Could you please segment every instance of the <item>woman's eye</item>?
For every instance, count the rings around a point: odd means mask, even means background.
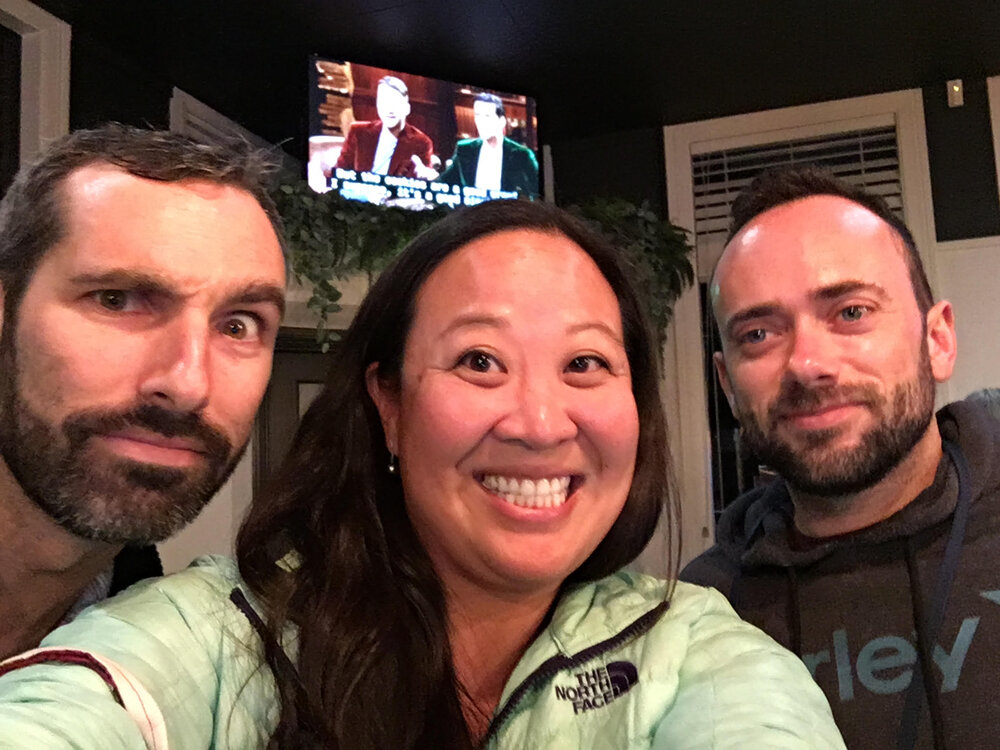
[[[603,359],[594,355],[584,355],[573,358],[567,366],[567,371],[574,373],[583,373],[592,372],[601,369],[610,369],[608,363]]]
[[[840,315],[842,319],[848,322],[854,322],[863,318],[868,313],[868,308],[862,305],[850,305],[840,310]]]
[[[118,312],[127,311],[130,305],[130,300],[129,293],[123,290],[108,289],[94,292],[93,296],[98,303],[107,310]]]
[[[222,327],[222,331],[225,335],[238,340],[254,339],[259,337],[261,332],[261,325],[259,320],[255,316],[248,313],[239,313],[227,317],[223,323]]]
[[[460,359],[458,364],[474,371],[484,373],[502,370],[500,363],[491,355],[479,350],[474,350],[464,354]]]

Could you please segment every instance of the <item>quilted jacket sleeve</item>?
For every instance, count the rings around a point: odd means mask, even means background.
[[[844,750],[844,743],[835,725],[827,700],[799,659],[757,628],[739,619],[726,600],[716,591],[679,584],[673,601],[675,608],[690,610],[687,650],[679,674],[675,700],[667,716],[661,722],[652,743],[655,750],[723,750],[742,748],[778,748],[790,750]]]
[[[267,670],[261,669],[256,636],[245,616],[228,598],[238,579],[232,561],[206,557],[187,570],[170,577],[143,582],[117,597],[87,610],[69,624],[53,632],[41,643],[42,649],[11,661],[15,668],[0,676],[0,745],[1,749],[92,750],[185,750],[189,748],[263,748],[274,721],[273,683]]]

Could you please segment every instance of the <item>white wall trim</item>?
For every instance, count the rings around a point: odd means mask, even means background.
[[[541,145],[542,163],[543,200],[549,203],[555,204],[555,192],[553,163],[551,145]]]
[[[69,126],[70,52],[71,29],[69,25],[26,0],[0,0],[0,24],[22,36],[21,81],[20,164],[29,163],[51,141],[67,133]]]
[[[302,177],[303,169],[300,161],[246,128],[182,90],[174,86],[169,106],[169,131],[185,135],[201,142],[212,142],[220,138],[239,138],[258,148],[272,153],[280,163],[282,173],[297,180]]]
[[[938,297],[952,302],[958,341],[958,353],[953,374],[948,383],[948,391],[939,403],[965,397],[978,388],[1000,386],[1000,355],[994,343],[1000,323],[1000,310],[996,305],[996,280],[1000,274],[1000,235],[939,243],[941,281]]]
[[[694,206],[691,156],[726,148],[761,145],[768,142],[830,134],[896,123],[905,217],[921,253],[930,281],[937,287],[936,243],[922,96],[920,89],[915,89],[739,115],[664,127],[664,140],[669,217],[673,223],[692,230],[694,226]],[[710,437],[702,349],[701,313],[697,289],[691,288],[678,301],[669,337],[665,365],[665,400],[671,427],[671,442],[683,507],[682,522],[683,558],[689,559],[710,545],[713,535],[710,476]],[[695,269],[701,278],[711,269]]]
[[[938,242],[936,248],[939,255],[950,253],[973,251],[994,251],[1000,244],[1000,235],[993,235],[991,236],[981,237],[957,240]]]
[[[990,114],[995,167],[997,175],[998,185],[1000,185],[1000,76],[987,77],[988,106]]]

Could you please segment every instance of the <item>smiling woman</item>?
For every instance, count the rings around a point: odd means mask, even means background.
[[[410,519],[447,591],[469,584],[484,590],[534,590],[542,603],[536,614],[540,621],[564,579],[577,569],[598,545],[621,513],[635,469],[639,424],[618,301],[593,260],[567,236],[533,228],[502,231],[474,240],[447,257],[419,288],[400,373],[376,364],[369,366],[369,389],[379,409],[390,453],[399,453],[403,494]],[[649,497],[643,516],[654,519],[660,498]],[[658,456],[654,471],[662,471],[663,442],[654,449]],[[663,441],[659,419],[651,431]],[[640,525],[638,534],[648,538],[650,529]]]
[[[45,747],[384,748],[708,748],[723,747],[843,748],[828,707],[800,661],[740,619],[715,591],[619,571],[649,542],[664,508],[673,509],[654,338],[618,253],[555,207],[525,202],[493,202],[458,212],[418,237],[374,285],[345,337],[326,386],[306,415],[271,494],[255,502],[238,541],[239,568],[215,558],[86,613],[42,645],[54,649],[24,658],[0,682],[0,736],[42,738]],[[60,683],[74,694],[73,709],[59,705]]]

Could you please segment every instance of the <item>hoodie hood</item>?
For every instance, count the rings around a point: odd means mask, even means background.
[[[940,462],[933,482],[910,503],[882,522],[850,534],[836,537],[805,550],[791,547],[788,532],[792,525],[793,508],[786,483],[779,479],[764,487],[755,489],[738,498],[720,517],[716,537],[717,546],[726,557],[746,571],[766,566],[799,567],[812,564],[848,547],[875,544],[908,537],[949,517],[955,507],[958,491],[957,473],[952,463],[945,455]],[[971,494],[973,504],[984,493],[1000,486],[1000,424],[979,404],[962,401],[948,405],[938,412],[937,421],[943,440],[956,444],[966,457],[971,469]]]
[[[959,401],[944,408],[937,415],[944,453],[931,484],[899,512],[867,528],[796,549],[791,546],[792,506],[784,481],[751,492],[725,510],[718,526],[716,546],[688,564],[680,579],[716,587],[728,597],[739,614],[800,655],[827,696],[848,747],[884,750],[891,748],[987,750],[997,747],[995,733],[983,730],[1000,722],[994,689],[1000,651],[1000,577],[995,562],[1000,556],[1000,424],[979,404]]]

